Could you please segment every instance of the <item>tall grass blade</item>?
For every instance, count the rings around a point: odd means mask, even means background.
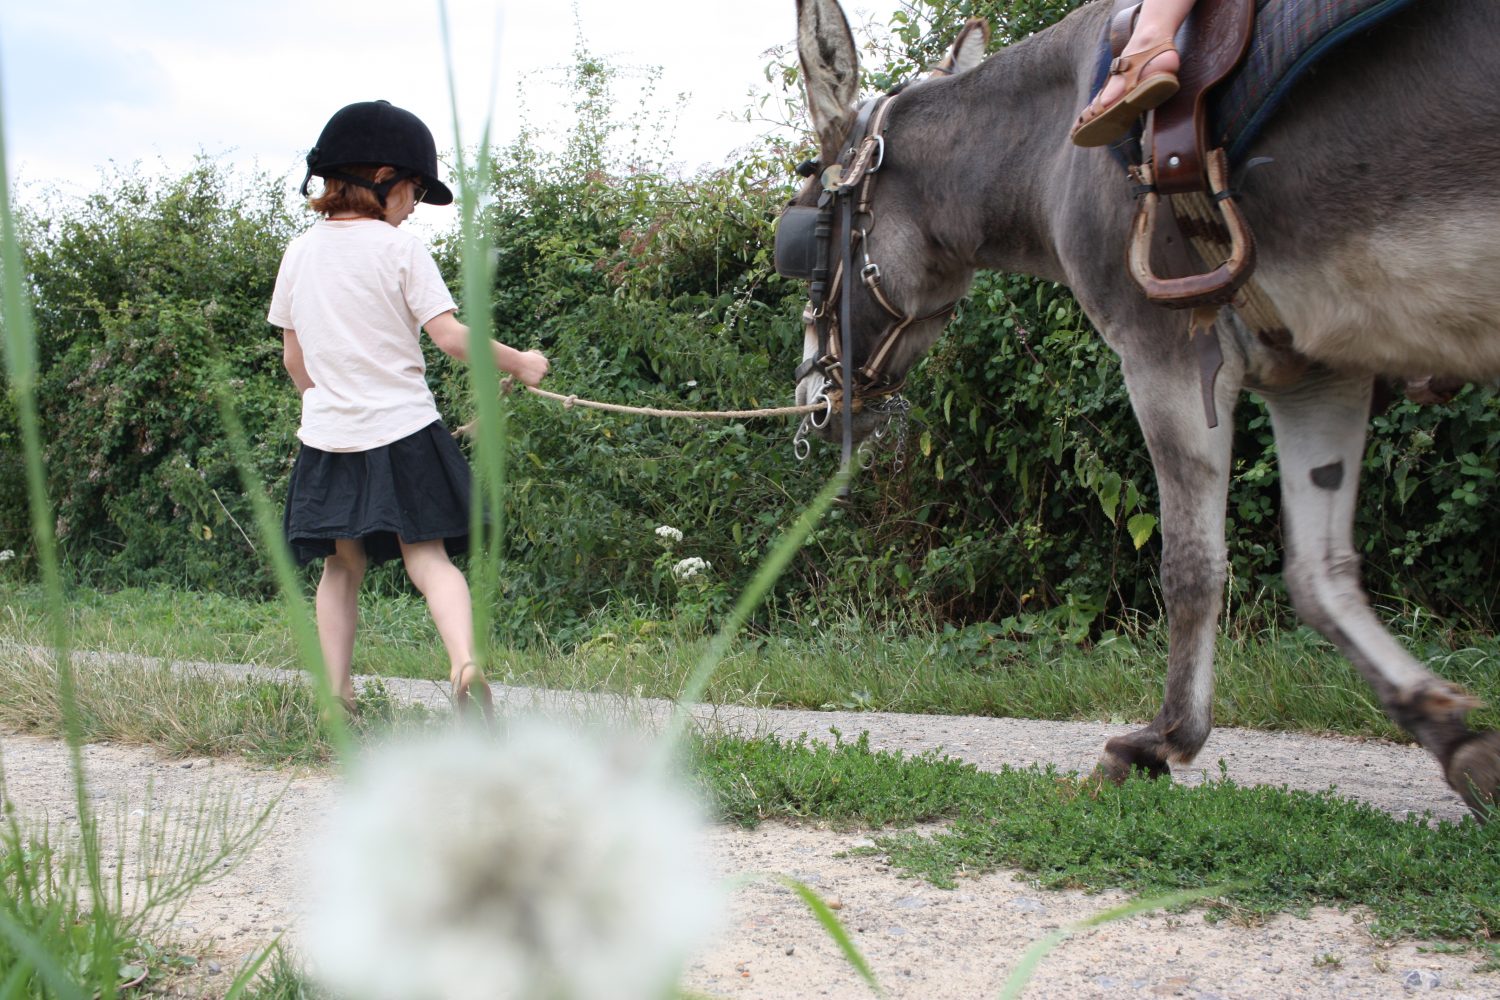
[[[80,822],[88,815],[80,749],[81,729],[77,711],[76,695],[52,509],[47,492],[35,390],[37,362],[33,319],[23,284],[25,272],[11,202],[4,123],[4,94],[0,91],[0,280],[0,323],[3,327],[6,368],[21,434],[32,533],[46,597],[52,651],[57,660],[60,702],[78,790]]]
[[[1051,933],[1031,946],[1023,955],[999,994],[1001,1000],[1015,1000],[1021,996],[1041,961],[1063,941],[1077,932],[1142,913],[1192,902],[1206,897],[1222,895],[1235,887],[1231,885],[1188,890],[1133,900],[1125,904],[1102,911]]]
[[[885,995],[870,966],[828,904],[803,882],[786,875],[776,875],[776,880],[794,891],[809,908],[828,934],[840,948],[846,959],[856,970],[878,996]],[[847,476],[840,476],[842,480],[847,481]]]
[[[16,963],[0,986],[0,1000],[23,1000],[27,986],[34,970],[30,963],[24,960]]]
[[[848,468],[841,468],[820,491],[792,525],[777,541],[723,622],[684,685],[664,734],[664,747],[669,748],[679,739],[690,718],[691,707],[701,699],[714,672],[740,630],[830,507],[846,490],[851,478]]]
[[[250,458],[251,453],[245,433],[228,392],[229,380],[223,373],[216,380],[218,410],[230,449],[253,513],[256,529],[268,554],[302,663],[311,673],[325,729],[338,756],[347,763],[354,751],[343,707],[334,691],[322,654],[315,622],[302,595],[300,582],[275,512]]]
[[[46,597],[53,654],[57,664],[59,702],[72,771],[81,849],[90,887],[95,899],[104,898],[97,820],[90,807],[81,749],[81,726],[52,508],[47,492],[35,387],[37,363],[34,323],[23,285],[24,268],[11,200],[5,137],[4,94],[0,91],[0,322],[3,326],[6,366],[21,436],[24,455],[31,526]],[[109,915],[101,905],[91,915],[95,942],[106,938]]]
[[[4,937],[14,951],[20,953],[59,1000],[88,1000],[85,992],[64,973],[51,956],[9,913],[0,909],[0,937]]]
[[[461,235],[461,268],[465,322],[469,327],[468,368],[479,433],[475,436],[476,462],[470,517],[471,556],[470,561],[475,646],[482,670],[487,670],[492,656],[489,648],[494,608],[499,599],[503,537],[505,464],[508,410],[501,402],[501,385],[491,345],[494,335],[490,293],[494,276],[489,232],[481,220],[482,194],[490,169],[490,134],[499,61],[497,44],[493,59],[490,101],[473,168],[466,162],[461,131],[448,10],[445,0],[438,0],[439,13],[455,141]]]
[[[259,971],[265,963],[278,949],[283,935],[279,934],[261,952],[253,961],[245,966],[235,978],[225,996],[223,1000],[238,1000],[249,988]]]

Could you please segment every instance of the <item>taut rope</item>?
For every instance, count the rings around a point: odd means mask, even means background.
[[[643,416],[685,419],[742,419],[810,414],[828,409],[827,403],[823,403],[741,410],[690,410],[635,406],[605,402],[557,393],[530,386],[523,386],[530,393],[561,403],[566,410],[577,406],[609,412]],[[473,421],[459,427],[452,432],[455,437],[472,433],[477,421]],[[502,392],[509,392],[514,385],[509,378],[502,382]]]

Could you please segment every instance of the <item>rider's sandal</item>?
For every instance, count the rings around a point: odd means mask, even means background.
[[[1071,141],[1082,148],[1108,145],[1124,137],[1139,117],[1163,103],[1180,89],[1176,72],[1160,71],[1142,78],[1142,73],[1153,60],[1168,51],[1176,51],[1173,41],[1168,40],[1141,52],[1125,54],[1115,58],[1110,65],[1109,74],[1123,77],[1124,88],[1116,99],[1107,105],[1100,105],[1097,94],[1079,116],[1070,134]]]
[[[477,704],[482,721],[486,727],[492,727],[494,719],[493,695],[478,666],[474,661],[467,661],[460,667],[458,675],[452,682],[452,697],[455,713],[462,721],[471,717],[471,702]]]

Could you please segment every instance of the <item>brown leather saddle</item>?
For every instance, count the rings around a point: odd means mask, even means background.
[[[1228,161],[1223,147],[1209,149],[1206,94],[1233,72],[1248,51],[1255,14],[1255,0],[1197,0],[1175,40],[1180,56],[1179,91],[1148,115],[1143,161],[1129,168],[1140,195],[1126,256],[1128,269],[1149,300],[1163,307],[1192,310],[1189,335],[1196,348],[1203,408],[1208,427],[1218,426],[1214,384],[1223,359],[1220,344],[1212,329],[1220,306],[1230,303],[1254,272],[1255,241],[1230,189]],[[1140,0],[1114,0],[1110,29],[1111,55],[1120,56],[1134,28]],[[1175,276],[1160,277],[1153,265],[1153,250]],[[1172,210],[1161,216],[1158,212],[1163,196],[1171,199]],[[1198,272],[1199,260],[1220,260],[1206,272]],[[1201,237],[1190,241],[1183,236],[1187,228]]]
[[[1178,92],[1147,116],[1148,156],[1132,170],[1143,191],[1132,232],[1128,261],[1131,274],[1151,301],[1170,308],[1199,308],[1229,303],[1254,270],[1255,241],[1230,191],[1227,157],[1222,148],[1209,148],[1207,93],[1235,70],[1249,48],[1255,15],[1255,0],[1197,0],[1176,39],[1181,61]],[[1218,216],[1229,254],[1208,272],[1172,277],[1159,277],[1152,265],[1152,247],[1158,236],[1158,211],[1161,197],[1200,194]],[[1127,44],[1140,8],[1139,0],[1115,0],[1111,22],[1110,48],[1117,57]]]
[[[1175,40],[1181,59],[1178,93],[1148,115],[1142,163],[1129,169],[1141,193],[1128,252],[1129,270],[1150,301],[1165,307],[1193,310],[1188,334],[1197,348],[1203,404],[1208,426],[1218,426],[1213,387],[1223,356],[1211,329],[1220,306],[1233,302],[1246,325],[1274,358],[1268,374],[1274,381],[1295,380],[1309,364],[1295,349],[1272,303],[1250,281],[1255,265],[1255,242],[1230,188],[1225,149],[1209,147],[1206,96],[1237,69],[1250,45],[1257,6],[1255,0],[1198,0]],[[1409,400],[1422,405],[1449,402],[1465,384],[1455,379],[1431,377],[1397,379]],[[1141,0],[1114,0],[1109,39],[1113,57],[1121,54],[1133,30]],[[1153,256],[1172,276],[1159,276],[1153,265]],[[1204,262],[1220,261],[1205,273],[1197,270]],[[1163,197],[1171,203],[1169,212],[1158,213]],[[1389,391],[1382,381],[1376,388]]]

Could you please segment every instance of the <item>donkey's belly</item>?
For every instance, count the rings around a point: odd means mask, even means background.
[[[1464,211],[1453,208],[1440,214],[1394,218],[1315,254],[1263,258],[1256,275],[1277,304],[1300,352],[1331,367],[1395,375],[1456,375],[1472,380],[1500,377],[1500,206],[1488,199]]]

